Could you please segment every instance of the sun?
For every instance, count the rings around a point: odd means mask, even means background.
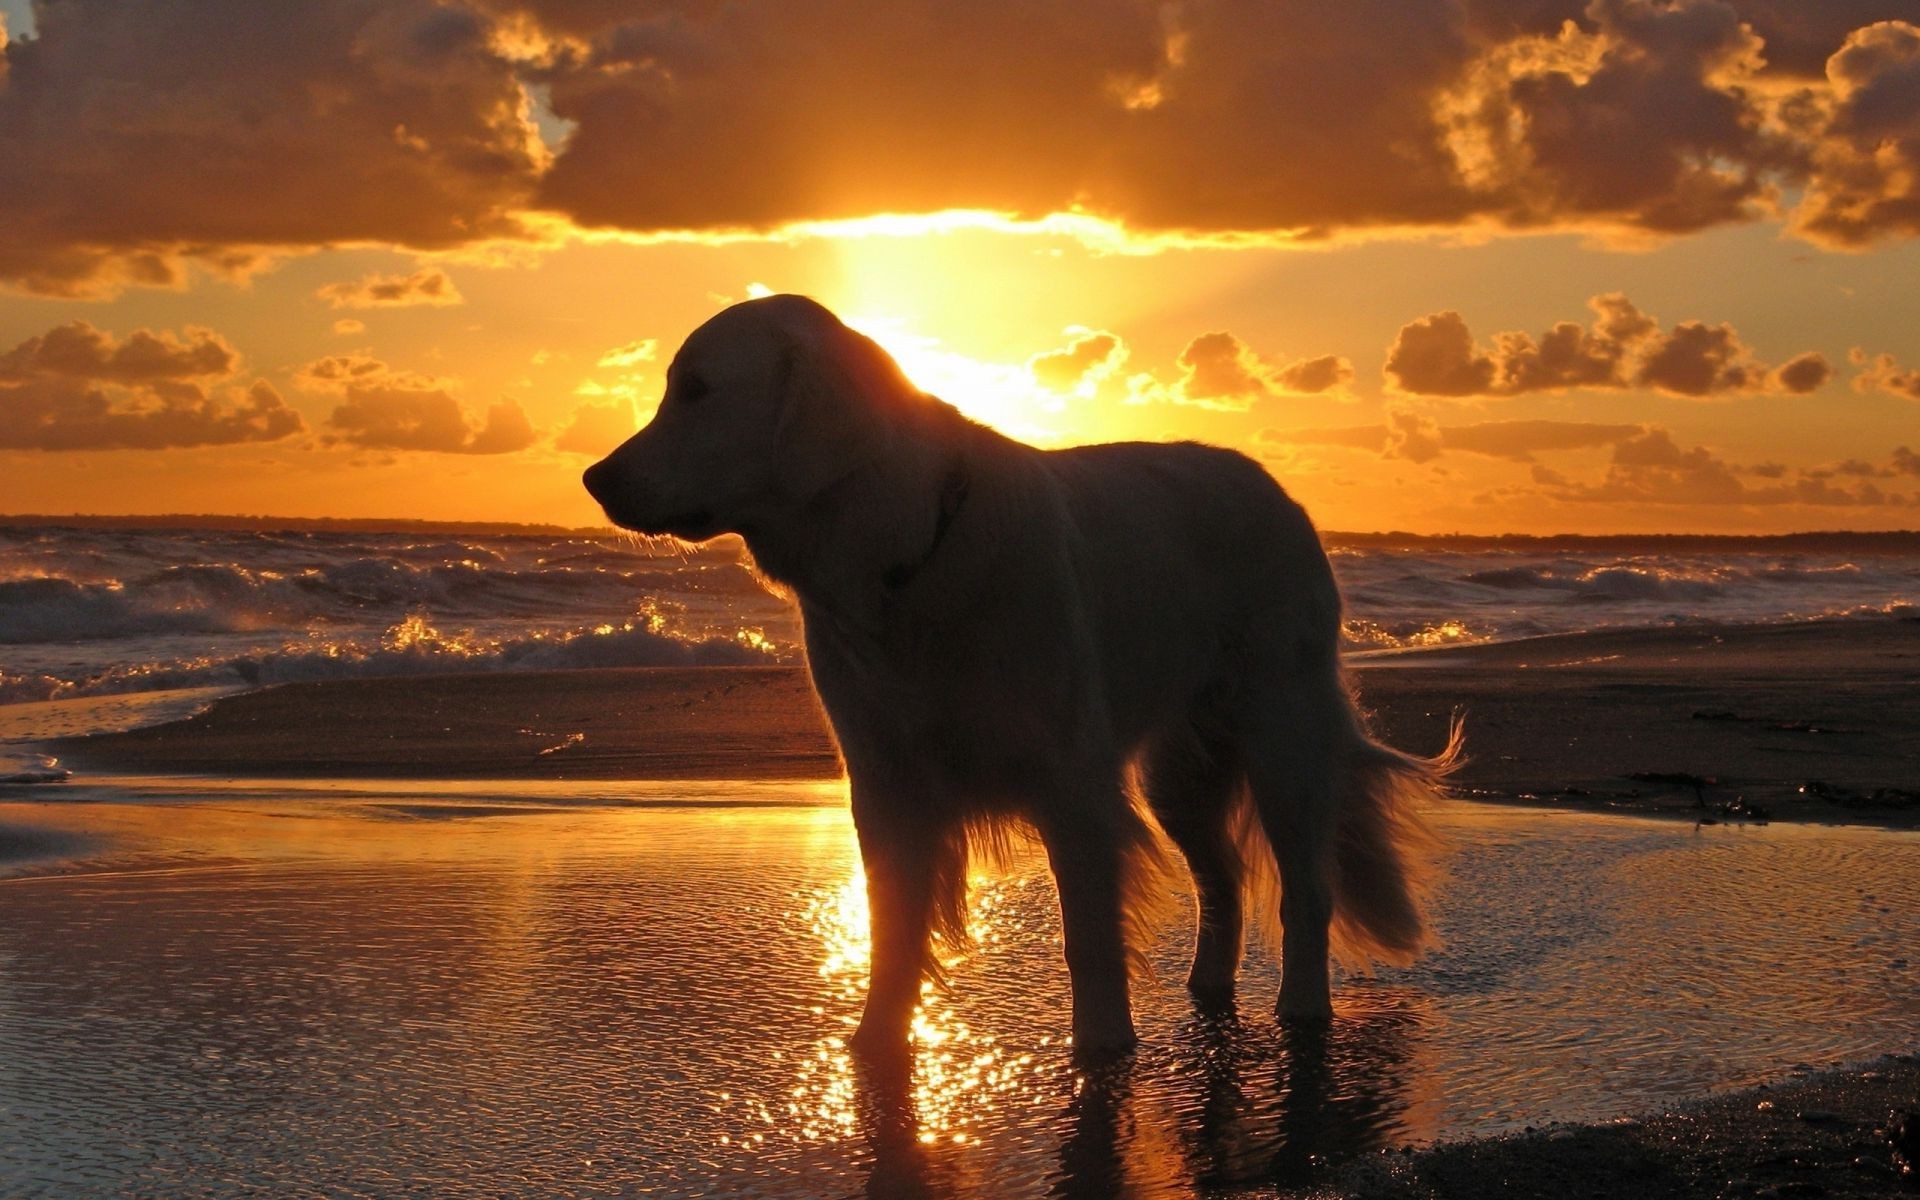
[[[1021,440],[1040,443],[1057,443],[1065,438],[1066,398],[1039,384],[1024,364],[991,363],[948,349],[938,338],[912,330],[902,318],[860,313],[843,315],[846,324],[878,342],[896,361],[916,387],[953,405],[971,418]]]

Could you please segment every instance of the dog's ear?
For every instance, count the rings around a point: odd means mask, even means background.
[[[785,353],[781,369],[783,398],[775,436],[776,473],[782,490],[797,499],[810,499],[883,452],[892,418],[915,392],[898,365],[876,342],[838,322],[794,336]]]

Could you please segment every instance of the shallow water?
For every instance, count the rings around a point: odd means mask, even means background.
[[[1198,1019],[1182,998],[1183,913],[1156,943],[1158,976],[1137,993],[1144,1048],[1132,1065],[1087,1077],[1072,1069],[1064,1043],[1067,997],[1050,882],[1031,858],[980,880],[973,910],[980,947],[953,966],[954,990],[927,1000],[914,1076],[902,1084],[862,1076],[841,1049],[860,1000],[864,915],[849,824],[816,790],[651,787],[634,807],[608,807],[600,789],[383,791],[379,785],[234,787],[189,804],[155,784],[148,803],[0,804],[0,825],[96,833],[112,848],[0,884],[0,1195],[340,1195],[1189,1195],[1310,1182],[1325,1163],[1410,1142],[1496,1131],[1550,1119],[1601,1119],[1793,1070],[1916,1045],[1920,1020],[1920,836],[1859,828],[1709,827],[1451,804],[1440,817],[1454,852],[1436,913],[1448,947],[1419,966],[1341,985],[1339,1021],[1321,1039],[1281,1032],[1265,1013],[1278,982],[1265,950],[1252,952],[1239,1020]]]

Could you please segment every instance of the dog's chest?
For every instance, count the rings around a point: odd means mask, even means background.
[[[809,621],[808,646],[816,686],[852,767],[868,757],[960,788],[1014,791],[1060,770],[1079,738],[1075,727],[1084,715],[1084,663],[1057,647],[1026,648],[995,638],[962,638],[933,631],[895,630],[889,638],[858,638]]]

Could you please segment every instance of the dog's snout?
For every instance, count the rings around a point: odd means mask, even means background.
[[[614,485],[615,470],[609,460],[603,460],[590,467],[583,473],[582,482],[586,489],[593,498],[604,505],[608,501]]]

